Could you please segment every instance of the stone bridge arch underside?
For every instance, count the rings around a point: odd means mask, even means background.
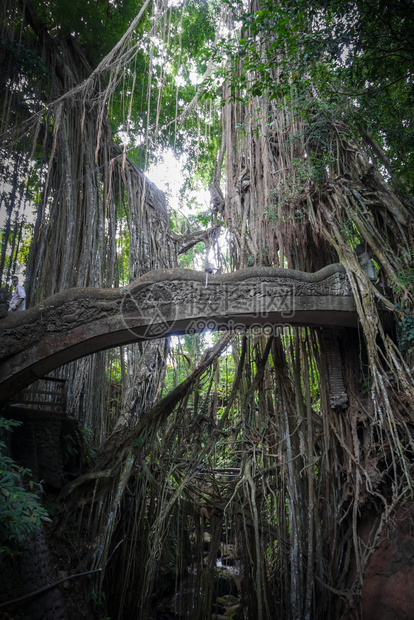
[[[79,288],[66,290],[49,298],[37,306],[17,314],[10,314],[0,321],[0,400],[5,401],[21,389],[60,366],[81,357],[109,348],[134,342],[208,330],[244,329],[255,325],[271,330],[278,325],[299,325],[329,327],[358,327],[358,318],[348,278],[342,265],[332,264],[315,273],[306,273],[287,269],[267,268],[251,268],[227,274],[209,276],[207,286],[205,275],[201,272],[179,269],[166,269],[148,273],[126,287],[118,289]]]

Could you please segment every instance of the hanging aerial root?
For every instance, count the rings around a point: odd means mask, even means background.
[[[378,300],[390,310],[395,306],[379,294],[362,269],[351,246],[344,222],[344,218],[351,218],[361,235],[369,246],[387,274],[395,278],[395,273],[405,265],[400,258],[388,248],[379,248],[372,234],[363,222],[363,215],[356,215],[358,209],[348,199],[342,200],[336,196],[336,201],[330,200],[330,210],[320,203],[319,208],[324,217],[322,232],[333,243],[341,262],[347,270],[365,340],[372,382],[371,391],[373,410],[372,423],[376,424],[380,435],[388,438],[394,472],[396,493],[400,494],[402,487],[412,489],[412,469],[406,443],[406,438],[403,430],[410,418],[414,405],[413,376],[410,368],[404,361],[399,350],[384,331],[378,309]],[[403,401],[406,421],[397,404],[399,400]],[[412,294],[407,290],[401,291],[407,301]],[[404,475],[397,475],[397,460]],[[400,385],[400,390],[395,388]]]
[[[139,451],[143,443],[139,440],[144,432],[147,436],[168,418],[178,404],[186,395],[196,381],[207,369],[228,345],[234,336],[232,332],[226,332],[221,337],[216,345],[206,351],[196,369],[180,384],[170,392],[158,403],[143,415],[132,430],[117,434],[115,442],[111,441],[111,449],[109,454],[105,446],[102,452],[103,456],[93,465],[93,470],[71,482],[62,489],[60,496],[62,498],[66,497],[85,484],[102,478],[107,479],[116,477],[120,465],[131,448]]]

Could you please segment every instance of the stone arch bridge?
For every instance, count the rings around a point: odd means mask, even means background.
[[[306,273],[288,269],[266,268],[252,268],[222,275],[210,275],[207,284],[204,273],[180,269],[166,269],[148,273],[126,287],[117,289],[79,288],[66,290],[47,299],[42,303],[21,313],[9,314],[0,321],[0,400],[4,401],[20,390],[61,365],[101,350],[138,341],[211,330],[244,329],[255,325],[271,330],[277,325],[296,325],[336,327],[356,327],[358,322],[355,305],[347,275],[342,265],[332,264],[315,273]]]

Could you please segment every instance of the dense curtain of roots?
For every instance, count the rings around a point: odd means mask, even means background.
[[[371,143],[357,143],[350,129],[341,121],[341,113],[311,94],[298,112],[297,102],[290,103],[261,96],[244,103],[242,92],[234,93],[234,84],[225,91],[222,139],[226,146],[226,199],[216,202],[233,234],[233,261],[236,266],[269,265],[312,271],[332,262],[342,262],[347,272],[357,306],[360,326],[357,334],[346,330],[291,330],[273,343],[276,390],[271,407],[263,405],[266,420],[277,410],[277,448],[283,465],[271,491],[286,500],[289,533],[284,532],[285,549],[277,536],[277,578],[284,584],[288,617],[321,617],[329,605],[339,606],[325,617],[339,617],[342,605],[355,604],[363,582],[363,572],[384,526],[398,504],[412,500],[412,416],[413,398],[412,355],[401,334],[407,326],[401,310],[408,316],[412,311],[412,295],[408,284],[413,267],[413,203],[406,195],[393,191],[379,173]],[[336,406],[332,393],[332,348],[336,348],[348,402]],[[364,272],[354,249],[361,244],[375,263],[380,285],[375,286]],[[359,527],[364,514],[374,512],[377,525],[368,541],[361,542]],[[311,400],[315,389],[320,399],[317,410]],[[274,67],[274,82],[278,83],[278,67]],[[282,556],[290,557],[287,571]],[[325,545],[326,538],[330,540],[330,550]]]
[[[224,85],[219,156],[211,191],[214,208],[229,228],[232,268],[266,265],[312,272],[334,262],[342,262],[349,277],[359,317],[360,329],[278,327],[273,334],[224,335],[204,354],[197,353],[198,336],[193,337],[194,357],[174,352],[189,374],[169,393],[162,392],[166,364],[172,354],[164,342],[152,342],[80,361],[64,371],[71,377],[72,409],[100,440],[100,452],[86,473],[61,491],[62,509],[57,528],[65,526],[76,537],[67,570],[104,568],[91,587],[106,594],[106,610],[112,618],[151,618],[162,597],[177,592],[176,611],[191,611],[191,618],[208,618],[212,608],[217,552],[222,543],[234,545],[241,563],[241,597],[248,618],[339,618],[358,604],[365,569],[377,541],[396,508],[412,501],[413,401],[412,353],[404,345],[405,317],[412,312],[412,297],[407,285],[413,266],[413,206],[407,197],[392,190],[380,174],[369,143],[357,142],[346,124],[312,94],[301,117],[296,108],[262,97],[247,104],[232,100],[230,85]],[[29,101],[17,112],[21,94],[11,59],[5,73],[10,81],[2,96],[3,176],[13,189],[8,199],[6,232],[12,245],[19,242],[20,213],[25,203],[35,201],[38,208],[28,264],[28,288],[31,304],[69,286],[119,286],[125,265],[120,266],[119,238],[129,237],[128,277],[134,278],[150,270],[177,266],[177,253],[192,245],[170,231],[164,197],[112,142],[106,107],[122,66],[122,52],[130,59],[134,49],[128,38],[106,63],[114,66],[106,92],[94,81],[74,70],[80,51],[67,50],[64,57],[71,71],[56,70],[62,60],[31,14],[25,13],[36,35],[39,55],[53,81],[36,81]],[[109,403],[114,394],[99,388],[115,358],[123,371],[122,397],[111,415]],[[363,271],[354,250],[360,243],[370,254],[386,285],[376,287]],[[38,175],[38,195],[28,195],[24,176]],[[361,524],[368,514],[374,526],[368,538],[362,539]],[[342,391],[338,400],[332,377],[339,372]],[[209,554],[202,553],[206,531],[211,535]],[[203,594],[186,598],[185,591]],[[224,160],[225,184],[221,179]]]

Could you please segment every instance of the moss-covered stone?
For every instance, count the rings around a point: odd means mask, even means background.
[[[238,600],[236,596],[230,595],[225,595],[217,599],[217,603],[226,607],[237,605],[239,601]]]
[[[242,609],[240,604],[238,604],[227,608],[224,614],[226,618],[229,618],[233,620],[241,620],[242,615],[241,613]]]
[[[226,606],[222,604],[221,604],[216,601],[217,602],[213,603],[212,608],[213,614],[216,614],[223,615],[226,609]]]
[[[221,597],[225,595],[237,595],[237,587],[236,582],[233,576],[230,572],[226,571],[220,571],[216,570],[215,569],[213,579],[215,597]]]

